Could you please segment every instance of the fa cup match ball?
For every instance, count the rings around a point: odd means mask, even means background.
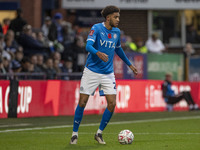
[[[127,144],[131,144],[133,142],[134,138],[134,137],[133,133],[129,130],[122,130],[118,135],[118,139],[119,143],[124,145]]]

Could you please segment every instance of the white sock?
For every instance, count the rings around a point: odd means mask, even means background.
[[[103,131],[99,129],[97,131],[97,135],[98,133],[102,134]]]
[[[77,135],[78,138],[78,132],[74,132],[73,131],[72,136]]]

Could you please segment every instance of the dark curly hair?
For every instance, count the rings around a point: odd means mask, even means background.
[[[120,12],[120,9],[118,7],[114,6],[110,5],[112,6],[108,6],[104,8],[101,12],[101,15],[105,18],[110,14],[117,12]]]

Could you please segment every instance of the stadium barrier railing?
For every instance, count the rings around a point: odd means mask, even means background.
[[[47,73],[30,73],[22,72],[20,73],[5,73],[7,74],[0,73],[0,80],[8,80],[12,79],[23,80],[47,80],[48,78],[46,74]],[[58,73],[53,76],[55,77],[50,79],[68,80],[80,80],[82,75],[82,72],[75,72],[71,73]]]

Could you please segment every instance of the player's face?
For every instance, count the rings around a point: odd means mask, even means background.
[[[114,12],[116,13],[111,14],[109,18],[110,19],[109,22],[111,27],[117,27],[118,26],[120,19],[119,21],[120,14],[118,12]]]

